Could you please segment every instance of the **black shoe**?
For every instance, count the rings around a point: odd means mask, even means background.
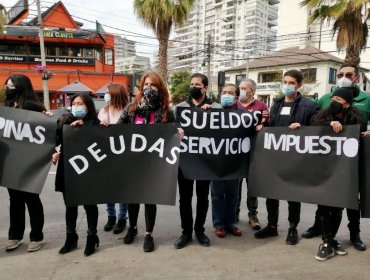
[[[152,236],[150,235],[152,234],[146,234],[145,236],[143,248],[144,252],[152,252],[154,249],[154,240]]]
[[[367,248],[366,244],[364,244],[362,240],[360,238],[359,234],[354,235],[356,236],[351,236],[351,241],[354,246],[354,248],[360,251],[365,251]]]
[[[198,241],[201,245],[206,247],[210,246],[210,241],[208,237],[203,233],[197,233],[195,234]]]
[[[88,256],[92,255],[95,251],[95,246],[98,247],[99,247],[99,239],[97,235],[88,235],[87,238],[86,246],[84,251],[84,255],[87,256]]]
[[[298,233],[296,228],[290,227],[288,231],[288,234],[286,240],[286,244],[292,245],[296,245],[298,242]]]
[[[278,234],[276,226],[275,228],[269,225],[267,225],[267,226],[258,231],[254,234],[255,236],[255,238],[261,239],[263,238],[277,236]]]
[[[316,259],[320,261],[325,261],[331,257],[334,256],[334,251],[330,243],[329,242],[327,243],[322,243],[319,247],[319,249],[315,256],[315,260]]]
[[[137,228],[129,227],[126,235],[123,240],[124,243],[127,244],[131,244],[138,233]]]
[[[341,245],[337,240],[332,240],[332,243],[331,244],[335,254],[340,255],[346,255],[347,253]]]
[[[192,240],[192,235],[190,234],[183,234],[175,241],[174,246],[177,249],[181,249],[188,245]]]
[[[306,231],[302,233],[302,237],[308,239],[316,237],[321,235],[321,230],[318,228],[314,226],[311,227]]]
[[[118,220],[118,222],[114,225],[113,229],[113,233],[115,234],[119,234],[119,233],[123,232],[124,228],[125,230],[126,224],[126,219],[122,219],[124,220]]]
[[[113,230],[112,229],[113,227],[116,223],[116,216],[108,216],[108,220],[105,226],[104,225],[104,230],[107,231]]]
[[[78,237],[77,233],[67,233],[67,235],[65,243],[63,247],[59,250],[59,254],[65,254],[69,252],[73,249],[77,248],[78,238]]]

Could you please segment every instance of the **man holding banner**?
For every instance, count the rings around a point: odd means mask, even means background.
[[[298,129],[302,126],[306,126],[310,124],[310,120],[314,113],[318,110],[318,106],[314,102],[302,97],[298,90],[302,86],[303,76],[301,72],[297,70],[289,70],[284,74],[281,89],[284,96],[277,99],[271,109],[270,114],[269,126],[276,127],[288,127],[291,129]],[[276,199],[266,198],[266,204],[268,215],[268,225],[254,234],[256,238],[264,238],[278,235],[277,226],[278,226],[279,204],[279,200]],[[298,243],[298,234],[296,228],[300,220],[300,214],[301,206],[300,202],[288,201],[289,220],[290,226],[286,240],[286,244],[294,245]]]
[[[182,230],[182,234],[175,243],[174,246],[177,250],[183,248],[192,241],[193,224],[192,205],[193,188],[194,180],[187,179],[179,167],[178,178],[179,192],[180,198],[179,203]],[[210,180],[196,180],[197,208],[196,217],[194,227],[195,234],[200,244],[204,246],[209,246],[210,244],[209,238],[204,233],[204,225],[207,214],[209,201],[208,200]],[[210,105],[213,108],[221,108],[221,105],[213,101],[206,96],[206,94],[208,87],[208,79],[205,75],[198,73],[191,75],[191,79],[188,99],[184,102],[178,104],[176,108],[181,107],[194,107],[201,108],[206,104]]]

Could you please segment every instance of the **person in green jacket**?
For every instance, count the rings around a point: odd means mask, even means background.
[[[361,113],[361,117],[362,127],[366,127],[367,124],[370,118],[370,93],[367,93],[360,90],[357,84],[359,80],[359,73],[357,65],[348,64],[344,64],[340,67],[337,79],[336,87],[334,90],[339,87],[356,87],[358,90],[358,95],[354,97],[352,106],[357,108]],[[367,249],[366,244],[363,243],[360,237],[360,210],[347,209],[347,215],[349,222],[348,226],[350,233],[350,239],[355,248],[360,251],[364,251]],[[302,238],[312,238],[321,235],[321,230],[318,211],[316,211],[314,225],[302,234]],[[328,107],[331,101],[332,92],[324,94],[319,100],[318,103],[321,109]]]

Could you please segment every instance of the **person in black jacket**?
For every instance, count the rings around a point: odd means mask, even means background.
[[[282,87],[281,89],[284,95],[283,97],[277,99],[274,103],[270,111],[269,126],[285,126],[291,129],[297,129],[303,126],[310,125],[311,118],[318,109],[318,105],[313,101],[303,98],[298,89],[302,86],[303,76],[301,72],[297,70],[289,70],[284,74]],[[266,204],[268,215],[268,225],[254,234],[256,238],[264,238],[278,235],[277,226],[278,226],[279,204],[279,200],[267,198],[266,200]],[[288,209],[289,215],[288,219],[290,224],[286,241],[287,244],[294,245],[298,243],[298,235],[296,227],[300,221],[300,214],[301,206],[300,202],[288,201]]]
[[[340,133],[343,129],[343,125],[350,125],[361,124],[361,112],[356,108],[351,106],[353,99],[353,92],[352,88],[338,88],[332,95],[332,100],[329,107],[321,110],[313,118],[312,125],[330,125],[335,133]],[[322,205],[318,205],[318,212],[322,233],[322,238],[323,242],[320,246],[315,258],[320,261],[324,261],[331,257],[335,254],[340,255],[346,255],[346,251],[341,246],[338,241],[334,239],[340,225],[342,217],[342,208],[328,206]]]
[[[100,121],[98,120],[95,107],[92,98],[86,94],[75,94],[71,100],[72,107],[71,112],[60,117],[58,121],[57,132],[57,146],[61,145],[60,152],[53,153],[52,163],[55,164],[59,160],[56,174],[55,189],[63,193],[63,197],[65,201],[64,161],[63,144],[63,136],[62,134],[64,125],[79,126],[86,126],[99,125]],[[97,235],[98,211],[97,205],[83,205],[86,212],[88,227],[86,244],[84,252],[85,256],[89,256],[95,252],[95,246],[99,247],[99,239]],[[66,222],[66,240],[64,246],[59,251],[60,254],[64,254],[69,252],[73,249],[77,247],[78,237],[76,230],[76,223],[78,215],[78,209],[77,205],[72,207],[66,207],[66,212],[65,216]]]
[[[153,71],[145,73],[141,78],[140,91],[135,96],[134,101],[125,107],[119,120],[118,119],[118,124],[143,124],[166,123],[174,122],[174,115],[169,106],[169,94],[164,81],[158,73]],[[154,249],[154,241],[152,235],[155,223],[157,208],[155,204],[145,204],[145,213],[146,231],[143,248],[144,252],[152,252]],[[123,240],[125,244],[131,244],[138,233],[137,226],[137,221],[139,212],[140,204],[134,203],[129,203],[128,208],[129,220],[130,226]],[[146,169],[144,165],[142,169]]]
[[[43,235],[44,215],[42,203],[38,194],[31,193],[8,188],[8,192],[10,197],[10,226],[8,234],[8,240],[6,244],[6,251],[11,251],[19,247],[22,242],[25,228],[25,208],[26,204],[29,213],[31,226],[30,239],[30,243],[28,247],[28,252],[33,252],[39,250],[42,245]],[[26,76],[19,74],[15,74],[8,78],[5,83],[5,91],[6,97],[5,102],[5,106],[38,112],[44,112],[45,108],[37,96],[34,92],[30,79]]]

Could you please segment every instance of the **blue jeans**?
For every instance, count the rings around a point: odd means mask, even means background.
[[[126,219],[128,207],[129,206],[125,203],[119,203],[119,209],[118,220],[122,220]],[[108,203],[107,206],[107,210],[108,216],[116,216],[116,212],[115,203]]]
[[[211,184],[212,213],[213,225],[216,228],[230,228],[235,227],[236,223],[236,213],[238,198],[239,184],[239,180],[221,180],[219,181],[212,181]]]

